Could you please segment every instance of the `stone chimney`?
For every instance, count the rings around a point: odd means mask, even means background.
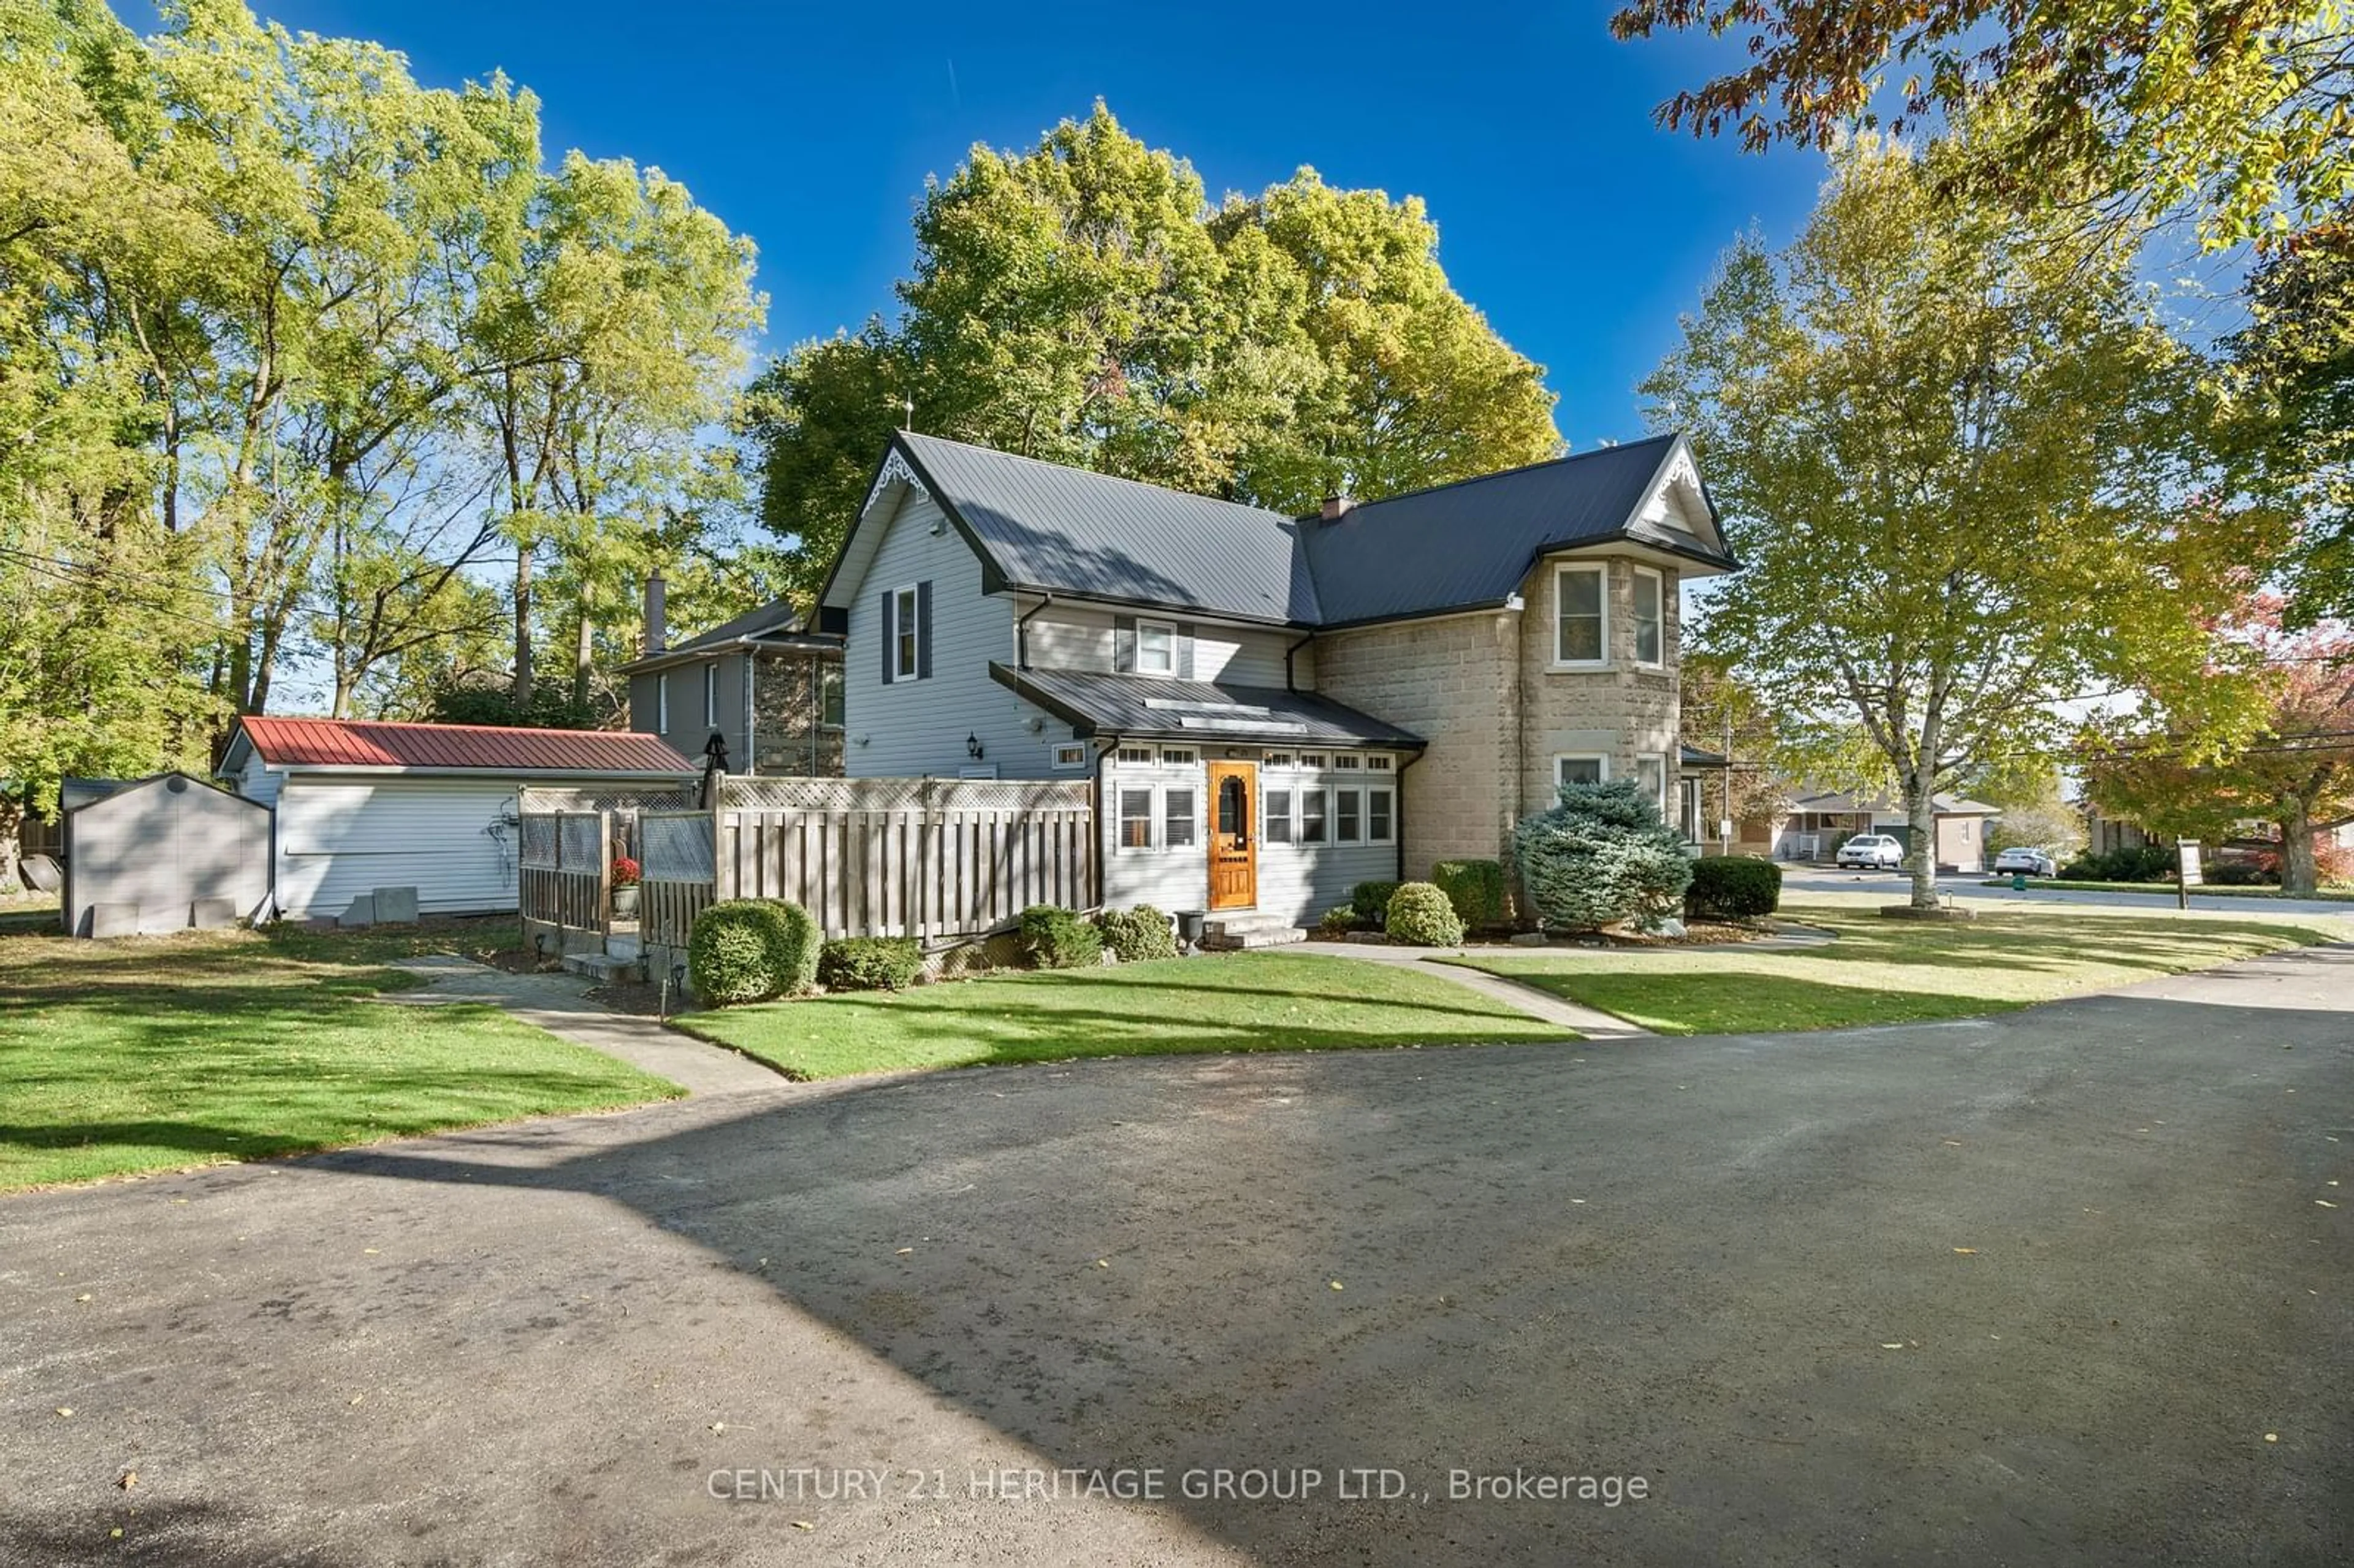
[[[1322,520],[1328,522],[1336,521],[1352,510],[1355,503],[1352,497],[1343,493],[1326,496],[1321,503],[1320,514]]]
[[[650,575],[645,587],[643,655],[651,655],[664,651],[666,643],[666,582],[658,568]]]

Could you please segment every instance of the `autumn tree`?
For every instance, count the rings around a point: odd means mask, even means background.
[[[1973,126],[1948,173],[1982,193],[2030,206],[2090,211],[2126,223],[2179,207],[2195,212],[2209,243],[2221,246],[2305,225],[2336,206],[2354,185],[2354,37],[2342,0],[2196,0],[2166,5],[2103,0],[1949,0],[1935,5],[1872,5],[1847,0],[1628,0],[1610,24],[1621,39],[1690,29],[1742,38],[1744,64],[1662,104],[1660,121],[1706,134],[1731,132],[1754,150],[1784,141],[1827,147],[1858,128],[1933,121]]]
[[[2354,207],[2342,207],[2335,217],[2272,248],[2251,271],[2247,291],[2250,320],[2230,341],[2230,366],[2249,408],[2243,435],[2262,448],[2258,455],[2274,471],[2286,474],[2306,514],[2306,528],[2290,568],[2296,592],[2287,608],[2293,621],[2354,618]]]
[[[2237,821],[2253,818],[2274,825],[2280,836],[2283,892],[2310,895],[2318,884],[2317,841],[2354,821],[2354,632],[2335,622],[2292,632],[2282,628],[2277,596],[2256,597],[2231,633],[2233,645],[2256,655],[2253,672],[2242,662],[2225,678],[2255,681],[2263,694],[2262,726],[2218,756],[2184,740],[2169,692],[2159,687],[2130,719],[2094,740],[2085,768],[2086,789],[2105,811],[2166,835],[2221,841]]]
[[[1841,147],[1815,211],[1797,240],[1778,258],[1746,241],[1732,249],[1677,349],[1645,385],[1655,423],[1691,430],[1744,569],[1712,599],[1697,635],[1790,715],[1861,726],[1900,789],[1913,835],[1913,903],[1935,903],[1932,797],[1973,764],[2000,752],[2052,744],[2064,727],[2062,703],[2150,672],[2183,672],[2217,657],[2206,627],[2252,584],[2246,563],[2271,560],[2285,525],[2266,508],[2210,502],[2195,528],[2181,527],[2182,502],[2206,478],[2195,367],[2161,326],[2125,254],[2080,264],[2063,260],[2035,228],[1992,206],[1956,210],[1938,198],[1939,172],[1891,147],[1863,140]]]

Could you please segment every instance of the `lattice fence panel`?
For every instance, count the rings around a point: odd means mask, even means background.
[[[559,864],[566,870],[586,870],[599,865],[603,842],[601,818],[596,813],[565,813],[557,816]]]
[[[641,816],[638,823],[643,876],[648,880],[710,882],[716,876],[711,816],[706,813],[649,813]]]
[[[526,811],[521,815],[519,826],[519,863],[523,868],[553,870],[557,865],[557,821],[555,816]]]

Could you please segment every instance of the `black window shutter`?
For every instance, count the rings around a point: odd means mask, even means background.
[[[879,623],[881,637],[881,679],[883,683],[892,683],[895,678],[896,665],[896,642],[894,620],[895,593],[886,590],[880,595]]]
[[[928,679],[932,673],[933,617],[932,610],[932,584],[928,579],[917,584],[917,677]]]
[[[1196,629],[1194,623],[1180,622],[1176,626],[1176,646],[1174,655],[1174,673],[1176,678],[1189,681],[1195,678],[1194,661],[1195,635]]]
[[[1133,615],[1115,615],[1113,619],[1113,667],[1115,673],[1134,673],[1136,665],[1137,620]]]

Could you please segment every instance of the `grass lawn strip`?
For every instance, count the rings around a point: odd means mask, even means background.
[[[451,1005],[423,1013],[374,999],[418,982],[385,962],[451,947],[447,931],[397,934],[209,933],[97,943],[47,934],[0,938],[0,1190],[307,1151],[540,1115],[599,1109],[675,1097],[676,1086],[512,1019],[493,1006]],[[511,929],[482,945],[513,945]]]
[[[2347,939],[2353,932],[2329,918],[2250,920],[2073,909],[1980,911],[1971,922],[1946,924],[1897,921],[1836,902],[1786,902],[1784,917],[1837,932],[1837,941],[1812,948],[1596,949],[1591,955],[1483,956],[1452,960],[1526,983],[1664,1034],[1788,1032],[1980,1016],[2167,974],[2195,970],[2286,948]]]
[[[813,1079],[900,1069],[1050,1061],[1089,1056],[1370,1048],[1416,1045],[1560,1042],[1565,1031],[1439,977],[1373,962],[1260,952],[1120,965],[1115,968],[1002,975],[891,993],[854,993],[696,1013],[680,1022],[688,1031],[757,1056],[795,1077]]]
[[[2176,885],[2170,882],[2145,883],[2031,878],[2027,878],[2027,891],[2084,891],[2126,893],[2163,897],[2171,902],[2178,897]],[[2278,886],[2253,886],[2203,883],[2192,888],[2192,896],[2221,896],[2274,900],[2289,897]],[[2354,890],[2327,886],[2310,895],[2296,895],[2296,898],[2354,904]],[[2013,881],[2008,875],[1985,879],[1979,885],[2010,889]]]

